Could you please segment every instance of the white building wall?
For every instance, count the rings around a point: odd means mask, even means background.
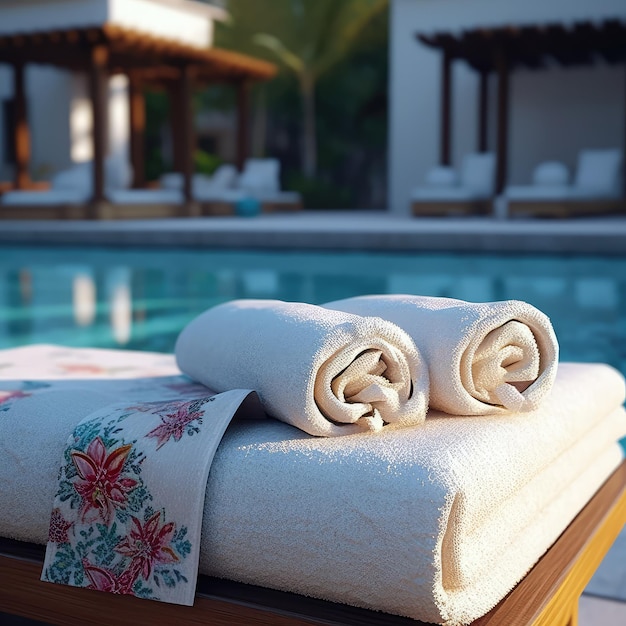
[[[388,202],[392,213],[408,214],[410,189],[423,182],[427,169],[438,162],[439,154],[440,78],[441,54],[421,44],[415,37],[416,32],[460,31],[484,26],[601,20],[617,16],[626,19],[626,2],[621,0],[446,0],[392,0],[390,20],[390,82],[389,181]],[[511,76],[509,134],[509,183],[518,184],[528,183],[533,167],[542,160],[555,159],[563,161],[573,168],[578,150],[588,147],[620,147],[623,143],[626,82],[624,65],[612,67],[599,62],[595,67],[566,68],[556,67],[541,71],[515,70]],[[461,61],[453,64],[452,161],[457,166],[465,152],[476,150],[478,83],[478,75]],[[490,148],[495,146],[496,85],[493,78],[490,85]]]
[[[31,134],[31,147],[32,155],[30,167],[31,175],[36,180],[48,179],[51,174],[68,166],[70,162],[70,146],[69,139],[70,121],[68,113],[70,104],[70,73],[49,66],[31,65],[26,67],[26,92]]]
[[[206,5],[188,1],[168,2],[149,0],[109,0],[109,22],[130,28],[190,44],[203,47],[212,45],[213,37],[213,23],[206,15]],[[200,14],[201,9],[205,16]]]
[[[98,26],[107,23],[115,24],[159,36],[181,41],[188,44],[200,46],[208,46],[212,44],[213,34],[213,18],[223,19],[224,12],[217,8],[189,0],[5,0],[0,3],[0,34],[65,29],[76,27]]]

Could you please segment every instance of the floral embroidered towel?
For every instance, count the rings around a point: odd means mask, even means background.
[[[200,537],[207,479],[214,454],[228,425],[236,412],[243,417],[263,416],[257,396],[248,390],[238,389],[210,397],[190,400],[174,400],[110,406],[91,415],[78,424],[68,441],[61,463],[58,488],[53,505],[42,580],[114,593],[187,605],[193,605],[198,568]]]

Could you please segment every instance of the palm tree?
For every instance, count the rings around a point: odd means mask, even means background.
[[[319,79],[345,57],[363,29],[372,18],[388,7],[388,0],[229,0],[226,6],[232,18],[228,27],[218,31],[218,44],[228,47],[235,47],[242,51],[258,54],[264,48],[268,57],[278,61],[281,67],[290,72],[297,78],[302,103],[302,168],[307,177],[314,178],[317,170],[317,154],[315,96],[316,85]]]

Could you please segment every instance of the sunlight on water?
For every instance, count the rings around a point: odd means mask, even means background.
[[[626,258],[491,255],[255,252],[184,250],[136,251],[95,249],[15,248],[0,250],[0,347],[46,342],[75,346],[112,347],[143,350],[170,351],[181,328],[198,313],[217,303],[236,298],[270,298],[317,303],[366,293],[411,293],[454,297],[474,301],[521,299],[531,303],[550,315],[560,342],[562,360],[606,361],[626,373]]]

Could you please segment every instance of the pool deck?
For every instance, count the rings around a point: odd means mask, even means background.
[[[517,219],[503,220],[490,217],[434,218],[403,217],[384,212],[364,211],[303,211],[292,214],[268,214],[253,218],[221,217],[105,221],[40,221],[36,220],[0,221],[0,244],[104,245],[109,246],[176,246],[213,248],[332,249],[406,251],[450,251],[615,254],[626,254],[626,216],[570,219]]]

